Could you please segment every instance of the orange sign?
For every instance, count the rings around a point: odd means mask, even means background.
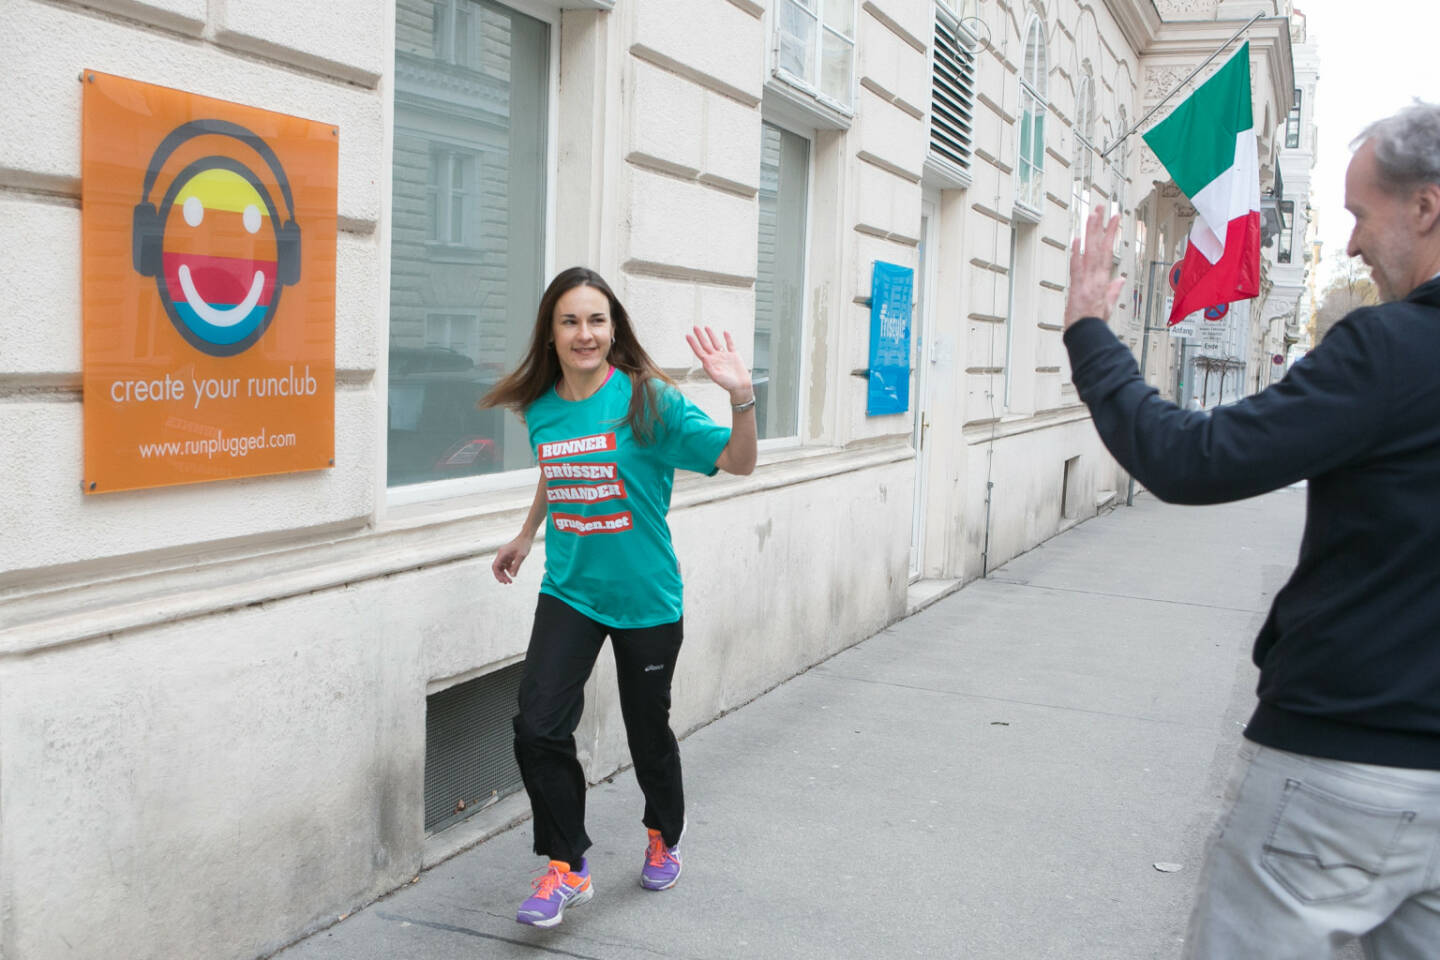
[[[85,491],[94,493],[324,468],[334,464],[334,369],[338,132],[333,126],[85,70],[82,155]]]

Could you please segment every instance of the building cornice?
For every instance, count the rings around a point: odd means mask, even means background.
[[[1294,68],[1288,21],[1285,17],[1257,20],[1237,42],[1250,41],[1253,62],[1258,60],[1262,71],[1252,79],[1258,83],[1263,81],[1269,89],[1256,89],[1257,101],[1273,99],[1274,104],[1285,107],[1277,116],[1282,116],[1289,108],[1291,92],[1294,88]],[[1164,23],[1151,42],[1141,53],[1144,61],[1192,62],[1211,53],[1231,36],[1245,22],[1233,20],[1187,21]],[[1216,69],[1225,62],[1223,54],[1211,66]]]
[[[1132,49],[1139,53],[1146,51],[1161,28],[1163,21],[1153,0],[1105,0],[1106,9],[1110,12]]]

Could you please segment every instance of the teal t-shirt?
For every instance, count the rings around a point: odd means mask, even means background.
[[[628,375],[616,369],[596,394],[575,403],[560,398],[553,387],[526,409],[525,419],[547,493],[548,518],[545,573],[540,589],[611,628],[642,628],[678,621],[683,613],[682,583],[667,521],[675,468],[713,475],[716,461],[729,439],[731,429],[716,424],[676,388],[657,382],[658,418],[652,443],[641,446],[625,421],[632,388]]]

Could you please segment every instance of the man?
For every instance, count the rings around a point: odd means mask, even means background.
[[[1132,356],[1105,325],[1121,290],[1110,271],[1118,217],[1105,224],[1098,208],[1087,221],[1085,250],[1074,244],[1064,334],[1076,385],[1105,444],[1120,463],[1159,498],[1200,505],[1240,499],[1309,479],[1306,526],[1296,570],[1276,598],[1254,645],[1259,701],[1245,732],[1247,742],[1200,879],[1185,955],[1206,960],[1312,960],[1331,956],[1336,945],[1359,936],[1371,960],[1434,960],[1440,956],[1440,107],[1418,103],[1362,132],[1346,177],[1346,205],[1356,220],[1347,253],[1365,260],[1386,302],[1348,314],[1283,380],[1258,394],[1209,413],[1179,410],[1141,381]]]

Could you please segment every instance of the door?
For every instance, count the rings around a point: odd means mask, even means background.
[[[916,451],[909,578],[912,583],[924,576],[924,557],[926,517],[926,486],[928,451],[928,383],[933,354],[930,342],[933,320],[931,305],[935,283],[934,275],[936,245],[934,241],[937,219],[937,203],[927,198],[922,204],[922,216],[914,303],[912,307],[912,349],[910,395],[913,418],[912,431],[912,446]]]

